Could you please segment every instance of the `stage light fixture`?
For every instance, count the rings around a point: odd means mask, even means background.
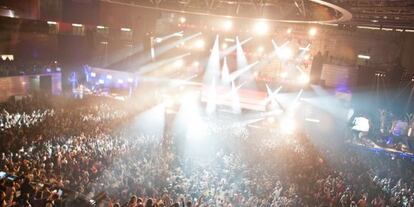
[[[200,39],[196,41],[194,46],[198,49],[204,49],[205,45],[205,41],[202,39]]]
[[[298,79],[298,81],[302,84],[308,84],[310,81],[310,79],[308,75],[306,74],[301,74]]]
[[[225,20],[223,23],[223,28],[227,31],[231,30],[233,27],[233,22],[230,20]]]
[[[317,29],[313,27],[309,29],[308,33],[310,37],[312,37],[316,36],[317,32]]]
[[[263,21],[258,21],[260,22],[256,22],[254,26],[254,30],[257,35],[265,35],[267,32],[268,34],[269,28],[267,23]]]

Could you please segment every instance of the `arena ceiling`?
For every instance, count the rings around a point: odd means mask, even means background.
[[[343,23],[353,25],[405,28],[414,28],[414,0],[101,0],[108,2],[126,4],[153,9],[176,12],[204,15],[225,16],[229,16],[239,18],[267,19],[271,21],[282,22],[305,23]]]

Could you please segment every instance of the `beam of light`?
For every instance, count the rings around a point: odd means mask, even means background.
[[[319,119],[309,118],[305,118],[305,121],[313,123],[320,123],[320,120]]]
[[[236,72],[240,71],[239,81],[238,79],[239,84],[245,82],[249,82],[246,86],[247,88],[252,89],[256,89],[256,83],[252,80],[255,80],[255,78],[252,71],[249,70],[253,67],[246,69],[247,65],[248,67],[248,62],[245,54],[243,50],[242,45],[238,37],[236,37],[236,48],[237,46],[236,52],[237,70]],[[258,64],[260,62],[255,62],[254,65]],[[231,79],[233,81],[236,79],[233,79],[234,75]]]
[[[145,135],[158,137],[162,137],[164,133],[165,127],[165,110],[166,104],[165,102],[163,103],[158,105],[148,110],[143,112],[136,117],[132,122],[132,130],[138,133],[139,134]]]
[[[227,59],[225,56],[223,63],[222,72],[222,76],[221,74],[222,80],[221,78],[222,84],[223,84],[227,85],[230,81],[230,77],[229,70],[227,63]]]
[[[230,74],[230,81],[234,81],[238,78],[245,73],[250,71],[253,68],[260,62],[257,61],[251,64],[246,66],[246,67],[239,69],[236,71]],[[244,80],[245,83],[247,81],[247,82],[251,81],[251,78],[254,78],[252,77],[250,78],[248,78],[248,80]]]
[[[129,70],[131,70],[135,72],[138,72],[139,67],[146,64],[154,59],[167,52],[186,42],[191,40],[201,35],[202,33],[200,32],[195,34],[194,34],[181,39],[170,43],[163,44],[162,46],[155,48],[153,54],[144,52],[145,53],[141,53],[137,52],[132,55],[139,55],[135,60],[130,62],[128,65]],[[128,57],[126,54],[123,58]],[[142,52],[143,48],[142,46],[141,50]]]
[[[216,94],[215,79],[213,79],[211,84],[208,89],[208,97],[206,109],[207,114],[212,114],[216,109]]]
[[[286,134],[290,134],[294,133],[294,132],[296,128],[296,123],[294,119],[290,116],[287,116],[283,118],[282,119],[279,124],[280,124],[280,129],[281,133]]]
[[[241,47],[242,46],[247,43],[254,38],[250,37],[242,41],[237,44],[237,43],[230,47],[226,47],[228,48],[224,50],[220,53],[220,59],[221,59],[228,55],[237,49],[238,45]]]
[[[217,35],[209,58],[207,63],[204,76],[203,83],[207,85],[211,84],[213,81],[214,80],[219,80],[220,72],[220,65],[219,46],[219,36]]]
[[[304,48],[300,48],[300,50],[299,48],[300,52],[296,59],[299,61],[301,61],[305,59],[306,54],[308,54],[310,50],[311,44],[309,44]]]
[[[238,91],[242,86],[235,87],[234,81],[232,82],[231,97],[231,103],[233,113],[237,113],[237,114],[241,113],[240,99],[239,98]]]
[[[272,101],[273,102],[275,101],[277,95],[280,91],[282,88],[282,86],[279,86],[273,93],[272,91],[268,85],[267,83],[266,86],[268,96],[264,101],[266,105],[270,102]],[[271,104],[273,105],[273,103]]]
[[[153,40],[155,40],[155,43],[160,43],[167,40],[172,38],[175,37],[182,37],[183,35],[183,31],[178,31],[180,32],[176,32],[165,36],[159,37],[157,37]]]
[[[245,54],[244,53],[243,49],[238,37],[236,37],[236,46],[237,62],[237,67],[238,69],[243,68],[248,65],[248,62]]]
[[[186,54],[178,55],[178,56],[163,60],[162,60],[152,63],[145,65],[139,69],[140,70],[136,73],[139,75],[142,75],[153,71],[158,69],[163,66],[170,63],[174,63],[175,61],[180,60],[185,57],[190,55],[192,53],[184,53]]]
[[[160,47],[155,50],[155,55],[156,57],[161,55],[170,50],[180,45],[201,35],[203,34],[200,32],[195,34],[194,34],[187,37],[181,39],[173,43],[164,45]]]

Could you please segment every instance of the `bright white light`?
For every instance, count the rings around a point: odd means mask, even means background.
[[[260,46],[257,48],[257,52],[259,53],[263,53],[264,51],[264,47]]]
[[[288,33],[286,34],[291,34],[293,30],[291,29],[293,28],[288,28],[286,32]]]
[[[105,29],[105,26],[98,26],[100,25],[96,26],[98,30],[99,29]]]
[[[99,84],[104,84],[104,80],[102,79],[100,79],[99,82]]]
[[[221,48],[223,49],[227,49],[228,45],[227,43],[222,43]]]
[[[304,57],[304,60],[309,60],[310,59],[310,55],[308,54],[307,53]]]
[[[288,74],[286,73],[288,72],[282,72],[280,76],[282,79],[286,79]]]
[[[259,72],[255,71],[254,74],[254,75],[256,78],[259,74]]]
[[[155,42],[157,43],[161,43],[162,42],[162,38],[155,38]]]
[[[370,58],[370,56],[366,55],[359,54],[358,57],[358,58],[363,59],[369,60]]]
[[[181,104],[186,105],[188,105],[195,102],[196,101],[198,97],[196,93],[188,93],[184,95],[181,100]]]
[[[310,28],[308,32],[309,36],[314,37],[317,33],[317,29],[313,27],[314,28]]]
[[[125,82],[121,79],[118,79],[118,83],[121,84]]]
[[[105,77],[109,80],[113,79],[112,78],[112,75],[108,75]]]
[[[175,68],[176,66],[178,68],[183,66],[184,65],[184,61],[182,59],[178,59],[180,60],[176,60],[173,64]]]
[[[198,49],[203,49],[205,46],[205,41],[201,39],[200,39],[196,41],[194,46]]]
[[[84,25],[80,24],[74,23],[71,25],[74,27],[82,27]]]
[[[121,28],[121,31],[130,32],[132,30],[129,28]]]
[[[284,119],[280,122],[280,129],[282,133],[287,134],[292,134],[294,131],[296,127],[295,125],[295,121],[292,118],[288,117]]]
[[[299,83],[304,84],[308,84],[310,81],[310,79],[308,75],[306,74],[301,74],[298,79]]]
[[[96,77],[96,73],[95,72],[91,72],[90,76],[92,77]]]
[[[51,21],[47,21],[47,24],[52,25],[56,25],[57,23],[58,22]]]
[[[58,66],[56,69],[57,72],[60,72],[61,70],[60,66],[59,68]]]
[[[128,78],[128,82],[131,83],[133,82],[133,79],[132,78]]]
[[[184,17],[180,17],[180,20],[179,18],[180,23],[185,23],[186,22],[186,18]]]
[[[267,118],[267,122],[271,124],[275,122],[275,118],[272,116],[271,116]]]
[[[193,67],[199,67],[200,63],[198,61],[194,61],[192,64]]]
[[[267,33],[269,29],[267,23],[263,21],[259,21],[261,22],[257,22],[254,27],[254,29],[255,33],[259,35],[263,35]]]
[[[174,101],[172,99],[168,99],[164,101],[164,103],[165,107],[169,108],[173,106],[174,106]]]
[[[226,20],[223,22],[223,26],[226,31],[228,31],[232,29],[233,27],[233,22],[230,20]]]
[[[287,60],[291,58],[292,58],[293,54],[293,53],[292,49],[286,46],[284,47],[278,48],[277,52],[277,56],[281,59],[283,60]]]

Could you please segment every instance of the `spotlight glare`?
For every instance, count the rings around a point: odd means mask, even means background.
[[[186,18],[184,17],[180,17],[180,20],[179,18],[180,23],[185,23],[186,22]]]
[[[227,49],[228,45],[227,43],[223,43],[221,46],[222,49]]]
[[[308,84],[310,81],[310,79],[308,75],[306,74],[301,74],[298,79],[299,83],[304,84]]]
[[[262,53],[264,51],[264,47],[261,46],[257,48],[257,51],[258,53]]]
[[[95,72],[91,72],[90,76],[92,77],[96,77],[96,73]]]
[[[288,28],[287,30],[287,34],[291,34],[292,32],[292,28]]]
[[[275,118],[272,116],[267,118],[267,122],[271,124],[275,122]]]
[[[192,65],[194,67],[199,67],[200,63],[198,61],[194,61]]]
[[[223,26],[226,31],[228,31],[232,29],[233,27],[233,22],[230,20],[226,20],[223,22]]]
[[[162,42],[162,38],[155,38],[155,42],[157,43],[161,43]]]
[[[263,21],[260,21],[256,23],[254,27],[255,33],[259,35],[263,35],[267,33],[268,33],[269,28],[268,27],[267,23]]]
[[[108,75],[105,77],[109,80],[113,79],[112,78],[112,75]]]
[[[277,55],[280,59],[284,60],[288,60],[288,59],[292,58],[293,54],[293,52],[291,48],[287,47],[282,47],[277,50]]]
[[[205,41],[201,39],[197,40],[195,43],[195,47],[198,49],[203,49],[205,46]]]
[[[178,59],[180,60],[176,60],[173,64],[175,68],[176,66],[178,68],[184,66],[184,61],[182,59]]]
[[[310,28],[308,32],[309,36],[313,37],[316,36],[317,32],[317,29],[313,27],[311,28]]]
[[[280,122],[280,131],[285,134],[292,134],[294,132],[295,128],[295,123],[293,119],[289,117],[284,119]]]

